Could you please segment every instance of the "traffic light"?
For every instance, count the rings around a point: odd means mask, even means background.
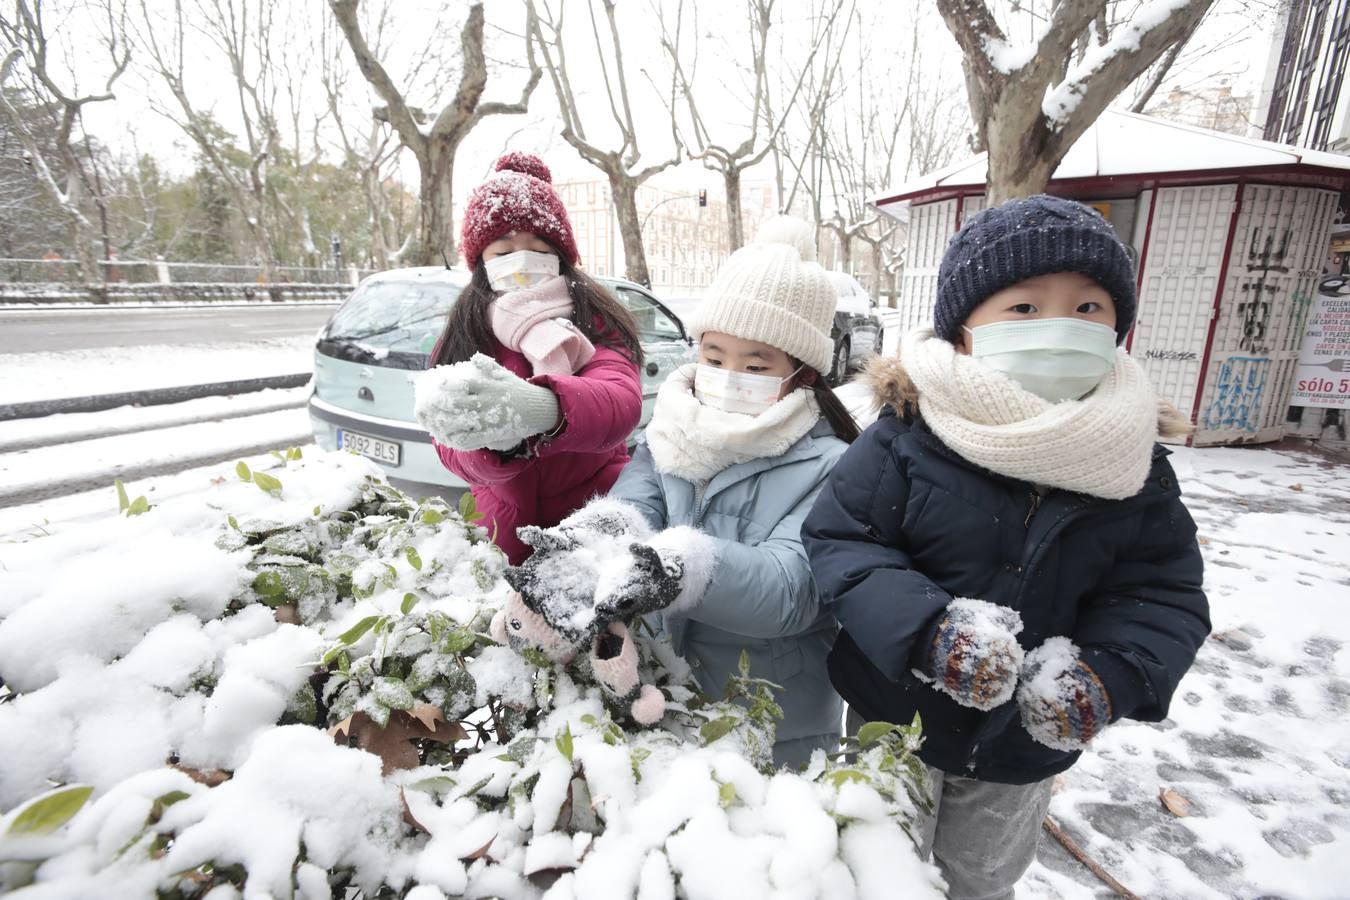
[[[707,207],[707,189],[700,189],[698,192],[698,203],[700,207]]]

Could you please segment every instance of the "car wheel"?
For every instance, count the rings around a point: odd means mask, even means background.
[[[842,384],[846,376],[850,351],[850,343],[848,338],[844,338],[836,345],[831,368],[827,379],[831,385],[836,387]]]

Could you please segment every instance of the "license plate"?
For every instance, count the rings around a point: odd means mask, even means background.
[[[400,465],[401,447],[399,443],[359,433],[339,429],[337,433],[337,442],[339,449],[348,449],[386,465],[395,466]]]

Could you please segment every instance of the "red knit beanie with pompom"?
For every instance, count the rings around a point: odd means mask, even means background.
[[[568,263],[575,265],[579,257],[572,229],[565,209],[552,185],[550,169],[537,157],[528,153],[508,152],[495,162],[495,173],[471,192],[465,212],[462,228],[461,249],[466,264],[472,269],[478,266],[483,249],[492,242],[513,232],[529,232],[553,244]]]

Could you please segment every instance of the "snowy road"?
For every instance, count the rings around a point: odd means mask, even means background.
[[[215,344],[311,337],[336,309],[335,304],[224,304],[207,307],[123,307],[49,310],[0,309],[0,354],[45,352],[156,345]]]

